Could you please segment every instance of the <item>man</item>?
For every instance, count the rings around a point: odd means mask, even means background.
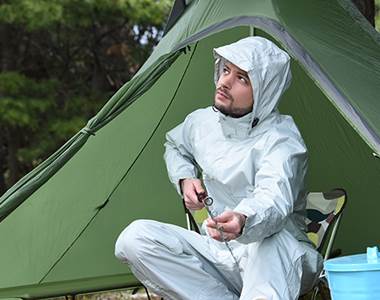
[[[201,235],[173,225],[144,220],[135,221],[122,232],[116,244],[116,256],[129,264],[136,277],[144,284],[166,299],[264,299],[293,300],[312,287],[321,268],[322,259],[307,239],[304,220],[305,204],[304,178],[307,166],[307,151],[299,132],[290,116],[280,115],[277,110],[279,99],[290,83],[291,77],[289,56],[270,41],[259,37],[248,37],[237,42],[214,50],[216,60],[215,77],[216,89],[214,106],[198,110],[188,115],[183,123],[167,133],[165,158],[170,179],[183,197],[188,209],[197,210],[203,207],[202,199],[206,194],[214,200],[209,212],[216,218],[208,218],[203,227],[206,234]],[[203,180],[198,179],[200,169]]]

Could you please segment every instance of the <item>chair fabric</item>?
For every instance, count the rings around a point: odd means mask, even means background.
[[[322,249],[328,236],[328,230],[342,212],[346,202],[346,192],[342,189],[335,189],[325,193],[319,192],[310,192],[307,197],[307,204],[306,208],[307,214],[307,235],[319,251],[322,251]]]
[[[337,188],[325,193],[319,192],[312,192],[308,194],[306,210],[307,214],[307,234],[309,238],[314,244],[320,253],[324,256],[324,261],[330,257],[333,244],[344,207],[346,206],[347,196],[345,189]],[[328,288],[328,284],[324,275],[324,271],[323,270],[319,280],[312,291],[311,300],[316,300],[319,294],[319,299],[331,299],[327,294]],[[328,240],[327,247],[325,245]]]

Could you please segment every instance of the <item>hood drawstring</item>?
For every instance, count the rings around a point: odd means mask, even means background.
[[[253,120],[252,124],[252,128],[253,128],[258,124],[259,120],[259,118],[255,117]]]

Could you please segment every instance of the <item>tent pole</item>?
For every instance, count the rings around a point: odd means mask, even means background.
[[[252,25],[250,25],[249,30],[250,28],[249,33],[250,36],[255,36],[255,27]]]

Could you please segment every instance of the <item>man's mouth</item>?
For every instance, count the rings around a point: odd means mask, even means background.
[[[232,99],[231,95],[227,92],[222,90],[223,89],[217,89],[216,93],[224,98],[231,100],[232,100]]]

